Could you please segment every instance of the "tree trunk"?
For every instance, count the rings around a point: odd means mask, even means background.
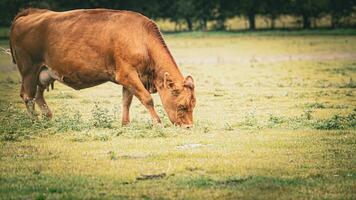
[[[313,19],[313,28],[318,28],[317,25],[317,18],[315,16]]]
[[[207,31],[207,20],[208,19],[204,18],[200,21],[200,27],[201,25],[200,29],[201,27],[201,31]]]
[[[338,28],[339,24],[339,18],[337,14],[333,13],[331,16],[331,27],[334,28]]]
[[[275,29],[275,25],[276,21],[275,23],[276,19],[271,19],[271,29]]]
[[[309,15],[305,14],[302,15],[303,21],[303,28],[306,29],[310,29],[311,27],[311,20]]]
[[[249,28],[251,30],[255,30],[256,29],[255,18],[255,13],[250,13],[249,15],[248,13]]]
[[[177,32],[178,22],[176,21],[174,21],[174,32]]]
[[[271,29],[275,29],[276,18],[278,18],[276,16],[272,14],[271,17],[270,21],[271,19]]]
[[[191,31],[193,30],[193,24],[191,19],[190,18],[186,18],[186,21],[188,26],[188,30]]]
[[[217,19],[216,29],[219,30],[225,30],[226,29],[225,24],[225,18],[221,18]]]

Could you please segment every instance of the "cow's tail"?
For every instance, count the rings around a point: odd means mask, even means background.
[[[10,28],[9,39],[9,43],[10,51],[12,59],[12,61],[15,65],[16,64],[15,53],[14,49],[13,48],[13,44],[12,46],[13,41],[12,34],[13,34],[14,24],[17,18],[21,17],[19,16],[25,16],[23,15],[17,14],[13,20]]]
[[[17,64],[16,63],[14,52],[12,47],[11,36],[10,39],[10,43],[9,41],[10,51],[11,55],[13,64]]]

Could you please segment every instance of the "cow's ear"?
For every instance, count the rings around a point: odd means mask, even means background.
[[[192,77],[193,76],[188,75],[185,79],[184,82],[184,86],[189,88],[193,90],[194,88],[194,81]]]
[[[173,80],[171,78],[169,73],[167,72],[165,72],[164,77],[164,87],[169,89],[173,89],[175,85],[174,84]]]

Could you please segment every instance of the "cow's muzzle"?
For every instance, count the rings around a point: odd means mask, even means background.
[[[193,128],[193,124],[184,124],[180,126],[183,128],[188,129]]]

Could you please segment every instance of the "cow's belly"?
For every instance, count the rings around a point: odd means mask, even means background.
[[[94,80],[83,80],[71,77],[67,77],[65,76],[61,82],[66,85],[74,89],[78,90],[87,88],[99,85],[100,84],[107,82],[107,80],[98,79]]]
[[[70,70],[65,72],[59,71],[57,71],[48,67],[49,69],[49,75],[54,79],[74,89],[78,90],[87,88],[95,86],[106,82],[111,80],[107,74],[103,72],[97,71],[88,71]]]

